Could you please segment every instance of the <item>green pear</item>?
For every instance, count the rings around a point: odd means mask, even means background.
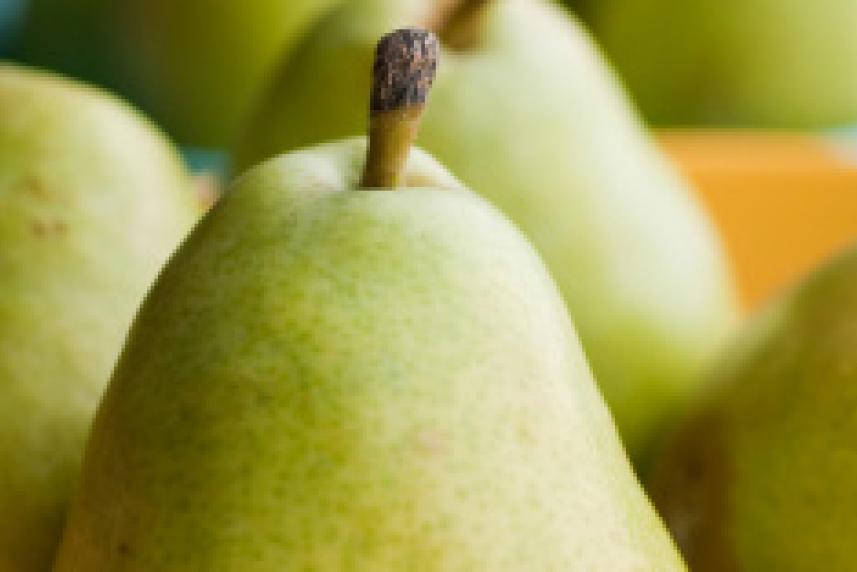
[[[817,128],[857,122],[857,37],[854,33],[854,23],[857,19],[857,3],[852,0],[721,0],[713,1],[659,0],[604,0],[593,3],[594,25],[610,56],[619,68],[648,118],[658,123],[679,124],[703,123],[803,128]]]
[[[241,175],[166,267],[140,313],[99,411],[88,446],[82,485],[71,512],[55,568],[56,572],[234,570],[245,572],[315,571],[582,570],[684,570],[683,564],[633,474],[607,410],[595,386],[560,295],[535,251],[517,229],[484,200],[467,190],[425,153],[409,150],[421,105],[419,81],[429,73],[436,46],[430,35],[407,29],[386,38],[378,55],[395,87],[375,98],[369,152],[363,138],[327,144],[275,158]],[[406,94],[395,106],[390,94]]]
[[[134,313],[160,267],[197,218],[197,210],[184,168],[173,149],[149,123],[111,96],[53,75],[0,63],[0,345],[0,572],[41,572],[49,568],[60,535],[65,509],[79,470],[85,436],[102,389],[106,385]]]
[[[851,250],[819,270],[752,321],[720,363],[715,376],[717,384],[656,463],[652,481],[653,495],[683,548],[693,571],[853,570],[855,558],[853,531],[857,526],[853,503],[857,489],[853,476],[857,470],[857,415],[857,248]]]
[[[202,146],[230,145],[282,53],[287,53],[307,27],[340,0],[243,0],[122,0],[117,26],[123,33],[117,38],[119,57],[130,94],[184,143]]]
[[[238,165],[247,165],[285,149],[293,149],[335,137],[359,134],[365,114],[357,96],[367,85],[360,72],[370,66],[374,41],[386,30],[425,21],[446,20],[438,28],[445,39],[446,64],[436,82],[434,100],[418,142],[451,168],[467,185],[491,200],[521,227],[544,257],[567,301],[591,363],[633,458],[643,459],[662,427],[697,390],[698,373],[730,329],[736,313],[733,289],[718,237],[690,191],[649,139],[586,33],[559,8],[538,0],[466,1],[461,11],[443,19],[434,14],[439,3],[425,0],[367,0],[348,3],[308,35],[261,106],[236,157]]]

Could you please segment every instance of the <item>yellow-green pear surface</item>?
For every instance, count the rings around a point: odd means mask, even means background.
[[[642,459],[661,428],[696,391],[699,371],[730,328],[736,313],[731,285],[719,239],[689,189],[650,142],[612,74],[584,30],[558,7],[539,0],[466,0],[461,12],[439,26],[445,57],[418,143],[452,169],[469,187],[488,198],[521,227],[545,259],[566,300],[595,373],[633,458]],[[237,154],[237,164],[247,165],[279,152],[341,136],[362,133],[365,114],[359,95],[365,91],[374,42],[388,29],[435,20],[439,3],[426,0],[366,0],[346,3],[311,32],[290,59],[256,115]]]
[[[487,202],[464,188],[427,154],[409,149],[423,105],[409,102],[428,83],[437,43],[421,30],[401,30],[385,38],[378,50],[399,61],[392,74],[376,66],[368,153],[362,137],[324,145],[274,158],[240,176],[167,266],[140,313],[100,409],[88,446],[82,487],[72,508],[55,572],[124,571],[357,571],[684,570],[679,555],[635,478],[557,290],[535,251],[517,229]],[[414,79],[393,90],[385,83],[403,71]],[[406,97],[408,105],[387,108],[391,95]]]
[[[826,265],[754,320],[723,359],[716,376],[716,389],[699,408],[656,463],[652,483],[653,495],[684,551],[693,571],[850,571],[855,565],[854,531],[857,527],[854,499],[857,495],[857,414],[857,248]]]
[[[591,17],[595,30],[649,119],[662,124],[716,124],[811,128],[827,127],[857,122],[857,36],[854,32],[857,15],[857,2],[846,0],[601,0],[591,3]]]
[[[142,310],[96,420],[86,458],[82,489],[71,514],[56,572],[108,570],[175,572],[192,570],[262,572],[289,570],[341,571],[558,570],[682,570],[674,548],[633,475],[607,410],[595,386],[560,297],[539,259],[519,233],[484,201],[462,188],[425,154],[412,153],[403,187],[393,191],[356,189],[365,152],[363,140],[351,140],[275,158],[238,179],[164,271]]]
[[[164,261],[187,232],[198,212],[184,167],[167,141],[145,120],[111,96],[60,77],[0,63],[0,572],[43,572],[49,568],[61,531],[63,516],[78,473],[85,435],[98,399],[109,378],[136,309]]]

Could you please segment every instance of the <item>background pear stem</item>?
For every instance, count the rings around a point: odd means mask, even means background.
[[[439,4],[429,21],[428,27],[436,32],[446,46],[459,50],[466,50],[477,46],[481,38],[487,10],[497,0],[439,0]]]
[[[400,185],[410,151],[416,139],[429,92],[435,75],[439,51],[437,38],[431,33],[421,29],[402,29],[385,36],[379,41],[376,51],[370,103],[369,146],[361,184],[361,188],[382,188],[393,189]]]

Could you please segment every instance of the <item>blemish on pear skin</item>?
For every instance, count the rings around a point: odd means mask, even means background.
[[[55,236],[63,236],[67,234],[68,230],[68,225],[65,221],[59,220],[50,221],[38,220],[33,220],[31,223],[31,231],[33,235],[39,238],[45,238]]]
[[[35,176],[29,176],[23,180],[20,187],[23,192],[39,199],[47,199],[49,196],[46,186]]]

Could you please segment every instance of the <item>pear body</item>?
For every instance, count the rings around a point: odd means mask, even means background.
[[[440,159],[471,188],[488,198],[516,222],[538,249],[563,292],[590,361],[632,457],[642,459],[663,426],[695,391],[699,370],[729,330],[735,315],[733,292],[719,240],[689,189],[654,147],[586,33],[560,9],[539,1],[499,0],[489,6],[481,44],[463,52],[446,46],[418,143]],[[280,151],[361,131],[366,112],[359,94],[368,91],[365,69],[370,69],[375,41],[387,30],[419,23],[434,4],[420,0],[369,0],[345,5],[310,34],[268,94],[237,153],[237,164],[246,165]]]
[[[825,266],[753,321],[723,358],[716,376],[716,390],[704,401],[655,464],[651,488],[664,517],[672,527],[693,570],[789,571],[852,570],[854,565],[853,534],[857,519],[852,508],[855,494],[854,480],[848,477],[857,471],[857,449],[853,437],[857,429],[854,413],[857,392],[857,248]]]
[[[680,570],[684,567],[635,479],[604,404],[594,384],[561,299],[539,258],[519,232],[486,202],[463,188],[428,156],[413,150],[402,189],[357,190],[366,145],[359,138],[286,155],[251,170],[234,183],[166,268],[141,311],[99,413],[89,442],[82,488],[71,513],[56,567],[57,572],[101,570],[145,571],[416,570]]]
[[[63,518],[83,452],[83,442],[102,389],[106,385],[136,308],[165,260],[196,219],[197,210],[186,172],[168,142],[140,116],[104,93],[58,77],[0,63],[0,329],[0,572],[41,572],[49,568],[60,535]]]
[[[290,50],[306,28],[339,0],[182,0],[124,0],[118,16],[123,35],[117,39],[122,66],[130,94],[183,143],[200,146],[222,146],[232,144],[248,112],[273,72],[279,57]]]
[[[857,65],[857,40],[852,31],[857,17],[857,3],[850,0],[727,0],[715,2],[672,0],[614,0],[593,5],[592,22],[609,55],[623,75],[647,118],[659,124],[704,124],[808,128],[822,128],[857,122],[857,82],[852,71]]]

